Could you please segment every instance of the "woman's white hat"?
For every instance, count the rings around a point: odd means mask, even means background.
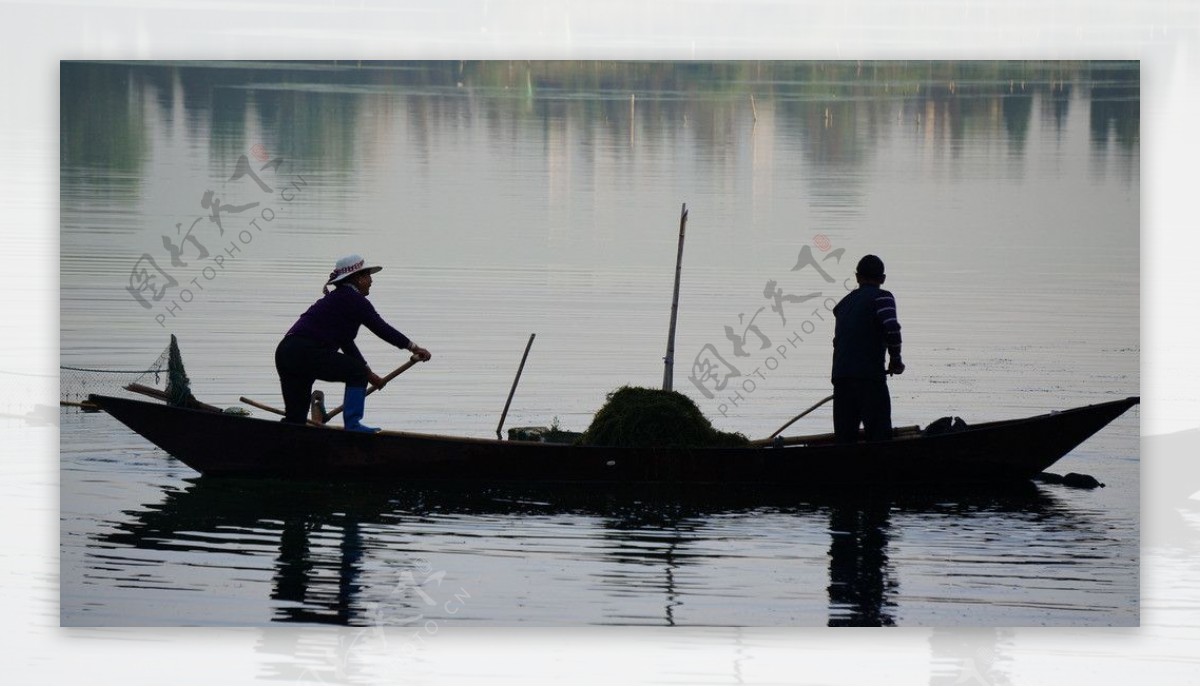
[[[377,273],[383,269],[381,266],[367,266],[364,259],[361,256],[354,254],[342,258],[338,260],[333,271],[329,274],[329,279],[326,284],[335,284],[359,272],[366,271],[371,274]]]

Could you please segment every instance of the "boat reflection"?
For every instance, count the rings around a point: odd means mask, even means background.
[[[421,580],[407,573],[411,594],[388,594],[386,617],[364,588],[378,586],[378,577],[364,580],[364,570],[380,568],[379,555],[386,554],[386,567],[430,574],[426,544],[413,530],[447,517],[505,518],[506,527],[524,517],[579,516],[599,531],[600,557],[610,565],[600,575],[602,584],[616,595],[631,589],[661,594],[661,624],[674,625],[688,594],[676,584],[682,570],[712,562],[713,552],[698,553],[694,550],[727,533],[712,532],[721,517],[765,513],[795,516],[798,524],[828,523],[828,625],[833,626],[896,626],[897,574],[888,557],[896,513],[943,513],[954,519],[1012,513],[1050,518],[1066,529],[1081,526],[1076,515],[1060,507],[1052,496],[1031,483],[956,493],[895,494],[879,491],[809,494],[761,488],[647,486],[603,489],[577,485],[509,485],[470,490],[442,485],[404,487],[203,478],[195,478],[183,489],[168,492],[160,503],[128,513],[129,519],[99,537],[105,545],[153,550],[198,551],[262,550],[264,540],[276,543],[270,593],[275,622],[344,625],[411,625],[422,622]],[[408,529],[407,539],[386,535],[402,524]]]

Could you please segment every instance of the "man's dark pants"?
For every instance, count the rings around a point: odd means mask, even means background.
[[[367,386],[368,368],[364,363],[314,340],[297,336],[285,336],[276,349],[275,361],[285,405],[285,422],[304,424],[308,415],[310,398],[315,380],[343,382],[348,386]]]
[[[864,427],[867,441],[890,440],[892,433],[890,396],[886,378],[874,379],[862,379],[840,378],[834,380],[834,395],[833,406],[835,437],[839,443],[852,443],[858,440],[858,431],[860,424]]]

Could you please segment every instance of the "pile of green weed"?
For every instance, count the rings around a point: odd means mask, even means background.
[[[716,430],[691,399],[681,393],[656,389],[624,386],[609,394],[606,403],[595,415],[591,424],[578,442],[585,445],[631,447],[724,447],[745,445],[748,440],[744,435]]]

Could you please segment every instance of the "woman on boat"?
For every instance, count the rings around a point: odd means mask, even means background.
[[[314,380],[345,382],[344,411],[344,428],[354,431],[376,432],[380,429],[360,424],[365,412],[366,384],[382,387],[385,381],[372,371],[354,342],[360,326],[364,326],[385,341],[401,349],[411,351],[419,360],[428,361],[432,354],[385,322],[368,300],[373,274],[382,270],[381,266],[367,266],[362,256],[352,255],[338,260],[323,290],[325,295],[311,306],[292,326],[276,348],[275,359],[285,405],[285,422],[305,424]]]

